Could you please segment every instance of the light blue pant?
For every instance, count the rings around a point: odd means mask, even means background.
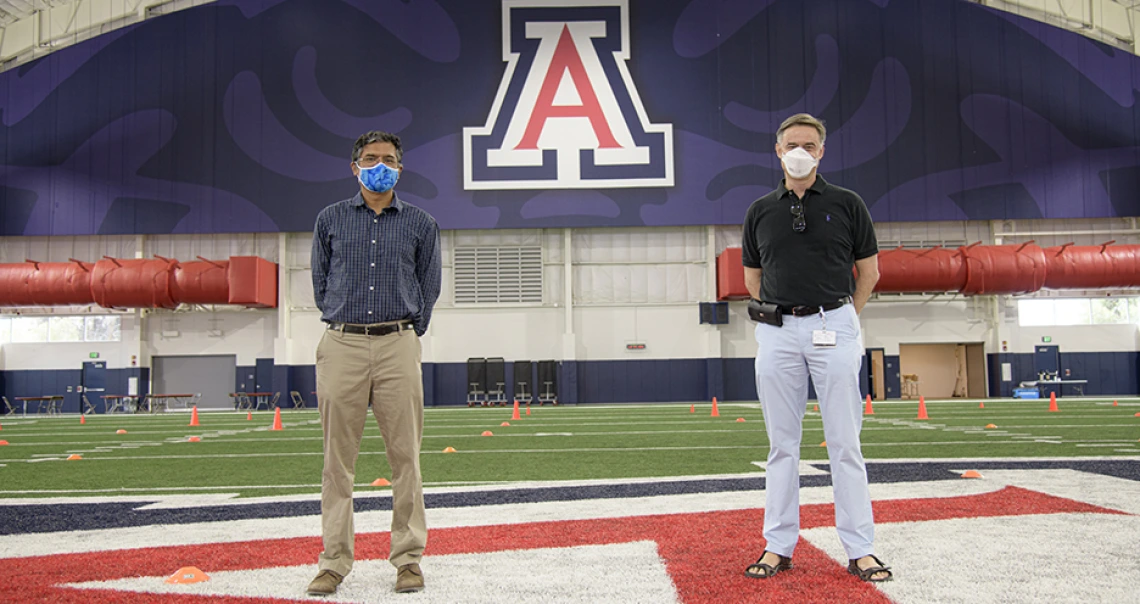
[[[766,501],[764,530],[767,551],[791,558],[799,536],[799,467],[803,417],[806,409],[809,371],[815,387],[823,420],[832,478],[838,534],[849,558],[856,559],[873,553],[874,524],[866,471],[859,440],[862,423],[862,407],[859,388],[859,372],[864,353],[861,330],[853,305],[848,304],[826,313],[826,329],[836,331],[837,346],[819,347],[812,344],[812,331],[823,328],[824,320],[819,314],[806,317],[785,315],[782,328],[758,323],[754,333],[759,346],[755,366],[758,396],[761,402],[770,448],[766,470]]]

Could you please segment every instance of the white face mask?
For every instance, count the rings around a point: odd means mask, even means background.
[[[797,147],[791,151],[785,153],[782,158],[783,165],[787,172],[788,176],[797,179],[803,178],[809,175],[814,167],[818,164],[817,160],[801,147]]]

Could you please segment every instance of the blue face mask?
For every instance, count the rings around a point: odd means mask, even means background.
[[[392,189],[397,183],[399,176],[399,171],[381,163],[371,168],[365,168],[357,164],[360,171],[358,179],[363,186],[370,191],[378,193],[383,193]]]

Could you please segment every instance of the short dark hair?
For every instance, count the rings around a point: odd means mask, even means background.
[[[362,149],[367,145],[379,142],[386,142],[390,143],[394,146],[396,153],[397,160],[402,166],[402,156],[403,154],[400,136],[387,132],[374,130],[361,135],[354,144],[351,158],[354,163],[360,159]]]

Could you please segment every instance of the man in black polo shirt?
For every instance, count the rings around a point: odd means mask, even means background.
[[[824,154],[825,126],[807,113],[789,117],[778,129],[776,149],[786,176],[777,189],[753,203],[747,212],[743,233],[743,258],[746,286],[758,311],[756,377],[770,448],[766,470],[765,551],[744,573],[754,578],[768,578],[792,568],[791,559],[799,534],[799,469],[802,421],[806,408],[809,374],[818,394],[832,474],[837,529],[849,560],[848,571],[866,581],[888,581],[892,572],[873,554],[873,517],[866,472],[859,441],[862,416],[858,376],[864,351],[858,316],[878,279],[877,244],[870,215],[862,199],[854,192],[828,183],[815,171]]]

